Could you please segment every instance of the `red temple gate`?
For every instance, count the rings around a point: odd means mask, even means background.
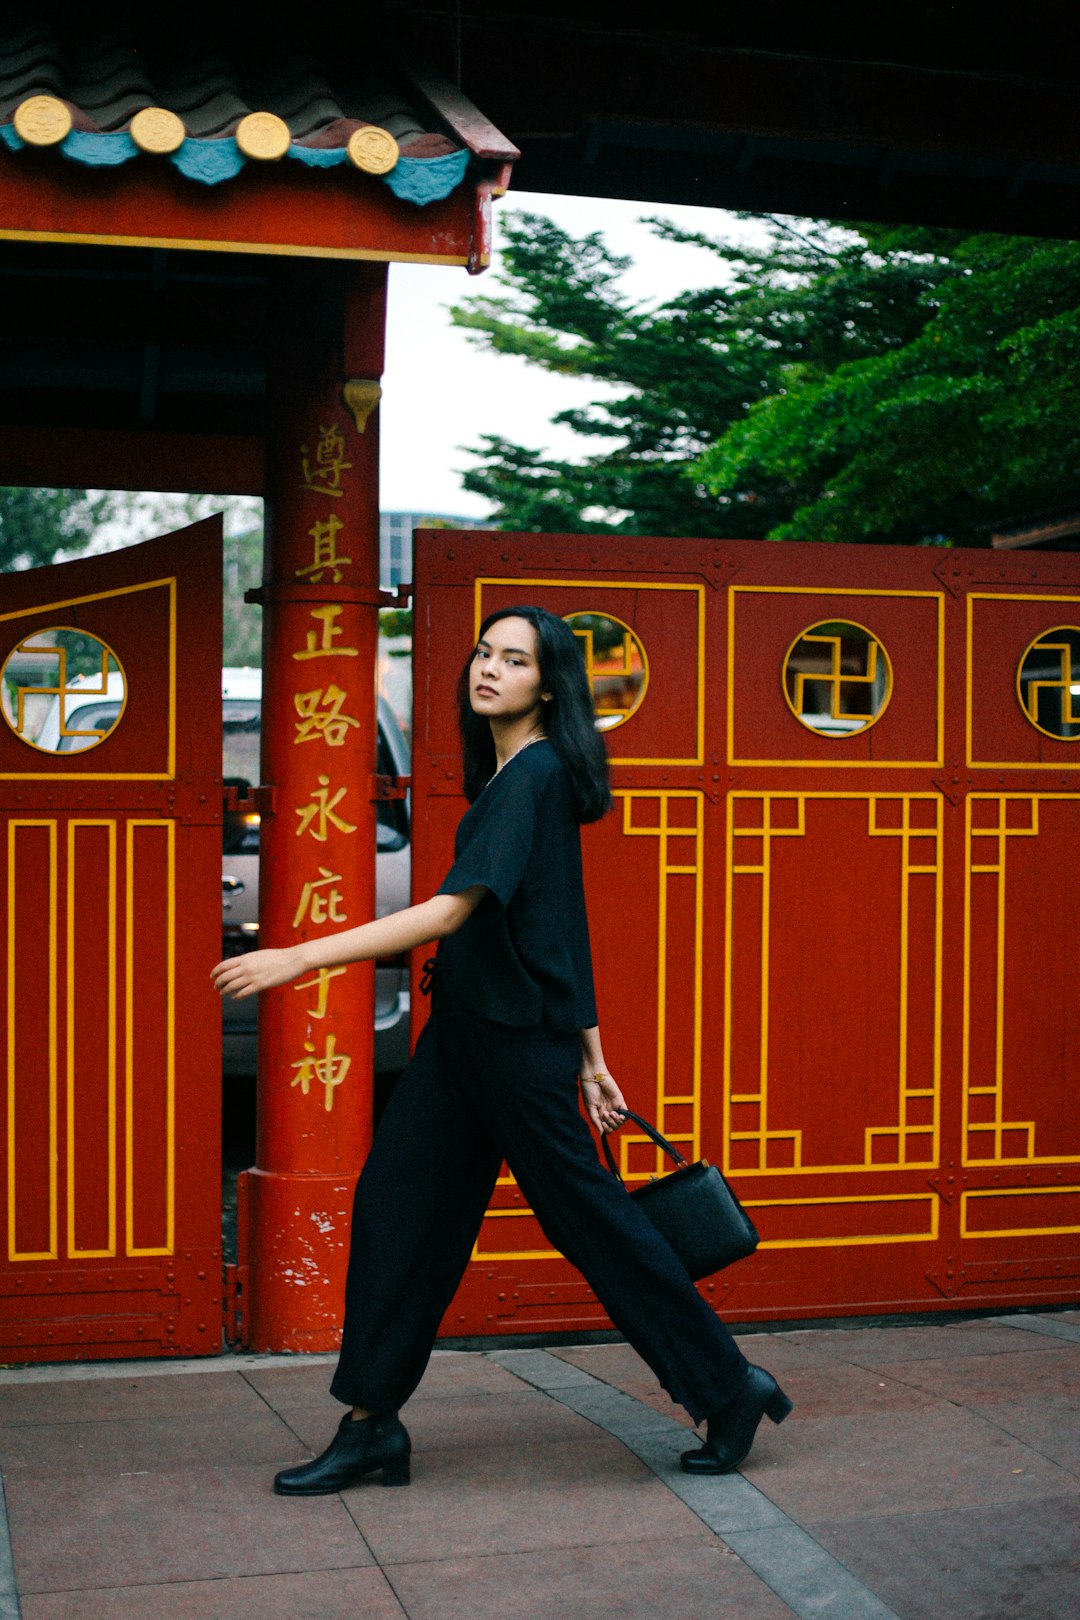
[[[172,536],[102,557],[4,576],[0,596],[0,656],[5,688],[0,734],[0,914],[6,918],[0,1021],[6,1029],[6,1121],[1,1132],[5,1239],[0,1255],[0,1341],[7,1359],[69,1359],[218,1351],[221,1343],[220,1121],[220,1019],[207,971],[220,949],[221,747],[221,523],[215,518]]]
[[[755,1257],[702,1286],[728,1317],[749,1320],[1058,1301],[1074,1295],[1080,1275],[1080,1116],[1071,1100],[1080,1063],[1077,993],[1064,920],[1080,898],[1080,700],[1080,563],[1063,555],[1018,558],[964,551],[426,532],[419,537],[416,576],[415,897],[433,893],[449,861],[453,828],[463,809],[453,699],[456,671],[482,617],[493,608],[529,600],[567,617],[582,641],[612,759],[617,810],[583,836],[604,1049],[631,1102],[686,1151],[724,1165],[763,1234]],[[513,1333],[606,1325],[587,1286],[547,1244],[509,1175],[503,1177],[444,1333]],[[624,1129],[622,1166],[630,1184],[661,1169],[650,1143]]]

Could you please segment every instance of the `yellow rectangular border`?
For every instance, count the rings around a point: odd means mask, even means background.
[[[845,769],[941,768],[944,758],[944,593],[937,591],[901,590],[779,586],[733,585],[729,587],[728,614],[726,752],[729,765],[788,769],[797,768],[830,770]],[[928,599],[937,602],[937,647],[936,758],[914,760],[794,759],[745,758],[734,756],[735,676],[735,603],[738,594],[774,594],[864,598]],[[782,671],[777,670],[777,693],[781,690]]]
[[[125,1212],[126,1253],[133,1258],[173,1254],[175,1247],[175,821],[160,819],[132,819],[126,823],[125,922],[125,1061],[126,1184]],[[134,833],[137,828],[165,830],[167,839],[166,928],[166,1240],[164,1246],[136,1247],[134,1240],[134,1029],[135,1025],[133,944],[136,891],[134,868]]]
[[[58,1188],[57,1184],[58,1102],[57,959],[58,925],[57,821],[53,818],[10,819],[8,823],[7,1045],[8,1261],[54,1260],[58,1258]],[[16,833],[20,828],[41,827],[49,829],[49,948],[46,1027],[43,1034],[48,1056],[49,1090],[49,1150],[50,1248],[46,1251],[19,1251],[16,1247],[16,1172],[15,1097],[16,1079],[14,1010],[17,1003],[16,966],[17,955],[15,891],[16,883]],[[31,971],[39,972],[37,963]]]
[[[702,766],[705,758],[705,586],[701,584],[654,581],[562,578],[500,577],[477,576],[474,583],[474,639],[478,634],[483,619],[482,596],[484,587],[527,586],[582,589],[594,593],[604,590],[690,592],[697,594],[697,634],[696,755],[690,757],[609,756],[611,765],[654,766]],[[575,611],[603,613],[604,607],[583,607]]]
[[[936,1241],[939,1235],[939,1201],[934,1194],[872,1194],[805,1198],[741,1200],[747,1209],[821,1205],[903,1203],[923,1205],[930,1211],[929,1229],[905,1233],[867,1234],[839,1238],[789,1239],[762,1240],[760,1249],[782,1249],[844,1247]]]
[[[116,1256],[117,1228],[117,1203],[116,1190],[117,1150],[116,1134],[117,1054],[116,1046],[117,980],[116,952],[117,934],[117,824],[113,819],[71,819],[67,827],[66,1056],[67,1136],[67,1254],[72,1259],[111,1258]],[[103,939],[96,928],[84,945],[105,956],[107,1037],[108,1247],[101,1249],[79,1249],[76,1245],[76,1143],[74,1075],[76,1043],[75,985],[75,960],[79,918],[76,900],[76,829],[101,826],[108,830],[108,911]]]
[[[861,790],[736,789],[727,794],[725,839],[724,1016],[722,1081],[724,1104],[724,1173],[734,1178],[814,1176],[836,1174],[879,1174],[918,1173],[938,1167],[941,1153],[943,985],[942,977],[945,864],[941,796],[935,792],[895,790],[877,792],[869,788]],[[732,1043],[733,896],[734,878],[742,873],[735,858],[734,802],[745,799],[809,802],[832,800],[863,801],[871,808],[881,799],[933,802],[937,808],[937,825],[934,832],[911,832],[911,836],[934,836],[936,843],[934,933],[935,967],[934,1045],[932,1086],[934,1125],[929,1158],[899,1165],[886,1163],[775,1166],[766,1168],[731,1167],[730,1107],[733,1102],[750,1099],[732,1094]],[[762,1029],[761,1071],[765,1082],[762,1093],[767,1099],[769,959],[769,929],[762,930],[761,991]],[[907,892],[905,880],[901,903],[901,942],[907,944]],[[906,1018],[901,1017],[898,1059],[902,1070],[906,1060]],[[775,830],[773,836],[802,835],[803,817],[801,809],[797,828]],[[901,981],[901,1013],[906,1012],[906,972]],[[927,870],[916,867],[902,868],[904,880]],[[769,876],[765,872],[763,906],[767,917]],[[902,836],[902,828],[888,834]]]
[[[966,795],[965,813],[961,1082],[962,1116],[962,1167],[980,1169],[1009,1165],[1068,1164],[1080,1163],[1080,1155],[1039,1155],[972,1158],[969,1153],[969,1100],[972,1095],[995,1094],[1001,1108],[1004,1103],[1004,1027],[1007,1004],[1004,941],[1007,851],[1008,837],[1039,836],[1039,806],[1044,802],[1080,802],[1080,792],[975,792]],[[995,1063],[993,1087],[986,1088],[971,1087],[971,1045],[972,877],[997,872],[997,926],[995,974],[996,997],[995,1016]],[[972,829],[972,809],[975,802],[1004,804],[1019,802],[1033,806],[1032,829],[1012,828],[1000,833],[992,829]],[[975,838],[982,836],[997,844],[998,863],[995,867],[974,862]],[[1029,1128],[1033,1145],[1037,1121],[1002,1121],[997,1133]]]
[[[0,624],[10,620],[60,612],[65,609],[154,589],[167,588],[169,593],[169,634],[168,657],[169,685],[168,712],[167,768],[164,772],[79,772],[48,770],[17,772],[0,772],[0,780],[28,781],[35,780],[58,781],[165,781],[175,778],[176,761],[177,580],[174,575],[154,580],[0,614]]]
[[[1013,770],[1026,772],[1041,771],[1055,771],[1060,772],[1080,770],[1080,758],[1053,763],[1034,760],[989,761],[973,759],[973,602],[980,601],[1044,602],[1067,604],[1080,604],[1080,595],[1004,592],[970,592],[967,597],[966,616],[965,679],[965,752],[966,764],[969,769]],[[1033,737],[1043,735],[1032,727]]]
[[[1026,1227],[1013,1227],[991,1230],[970,1231],[968,1227],[968,1201],[987,1197],[1036,1196],[1047,1194],[1071,1194],[1080,1193],[1080,1185],[1059,1186],[995,1188],[972,1190],[961,1194],[961,1238],[973,1241],[981,1239],[1008,1238],[1023,1236],[1037,1236],[1070,1235],[1080,1233],[1080,1223],[1062,1226]]]
[[[177,250],[310,257],[322,259],[357,260],[392,263],[425,263],[460,267],[469,264],[466,255],[415,254],[367,249],[336,248],[304,245],[158,236],[33,231],[6,228],[0,230],[0,240],[13,240],[111,246],[173,249]],[[479,260],[483,266],[490,262],[487,255]]]

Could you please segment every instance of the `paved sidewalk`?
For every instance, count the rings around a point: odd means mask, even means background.
[[[413,1486],[384,1490],[376,1477],[339,1496],[296,1501],[271,1494],[272,1472],[324,1446],[341,1411],[325,1394],[332,1357],[232,1357],[213,1362],[96,1364],[0,1371],[0,1458],[11,1540],[0,1523],[0,1616],[42,1620],[497,1620],[727,1620],[1065,1620],[1080,1612],[1080,1310],[931,1325],[764,1332],[742,1340],[749,1355],[778,1375],[797,1405],[782,1429],[765,1423],[744,1474],[703,1481],[677,1471],[688,1431],[639,1359],[625,1346],[438,1354],[404,1416],[414,1440]]]

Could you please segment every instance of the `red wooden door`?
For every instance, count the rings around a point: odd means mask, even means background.
[[[8,1360],[214,1353],[221,1347],[220,1145],[220,1018],[207,973],[220,951],[220,519],[119,552],[1,578],[0,583],[0,827],[4,968],[0,972],[6,1099],[2,1146],[5,1238],[0,1253],[0,1344]]]
[[[1080,1117],[1071,1099],[1078,1071],[1077,997],[1062,920],[1080,900],[1075,838],[1080,825],[1080,633],[1080,562],[1062,555],[1003,559],[991,553],[438,532],[418,538],[414,894],[430,895],[449,863],[453,828],[462,810],[452,694],[454,679],[482,615],[525,600],[570,617],[588,660],[613,767],[617,811],[583,837],[605,1051],[631,1102],[687,1151],[724,1165],[764,1238],[756,1256],[702,1286],[731,1319],[749,1320],[1059,1300],[1075,1293],[1080,1270]],[[445,1333],[512,1333],[604,1325],[588,1287],[548,1246],[509,1176],[503,1178]],[[626,1129],[619,1136],[628,1181],[659,1170],[655,1149]]]

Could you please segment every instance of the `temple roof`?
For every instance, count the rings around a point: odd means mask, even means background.
[[[0,32],[0,141],[13,152],[54,147],[65,160],[92,168],[115,168],[133,161],[167,163],[192,182],[213,186],[237,177],[247,166],[279,161],[306,166],[315,185],[321,170],[344,165],[375,177],[402,200],[421,205],[447,197],[462,181],[472,158],[489,165],[512,162],[518,153],[456,90],[375,50],[337,60],[303,54],[245,55],[208,50],[202,42],[185,53],[148,48],[121,37],[82,35],[74,44],[51,29],[24,28]]]

